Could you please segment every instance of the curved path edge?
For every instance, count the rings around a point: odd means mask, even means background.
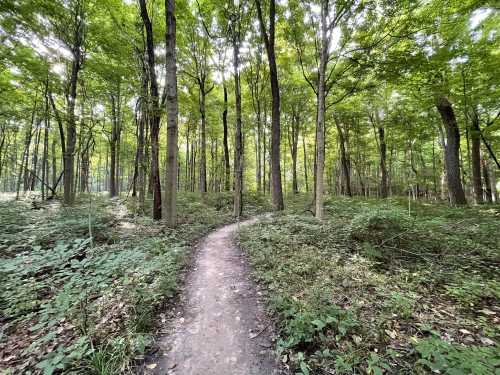
[[[193,266],[187,275],[184,289],[180,297],[180,307],[172,320],[168,322],[168,329],[156,340],[157,352],[147,360],[143,370],[143,374],[194,375],[273,375],[282,373],[273,350],[273,327],[266,313],[255,284],[252,280],[245,256],[235,243],[234,238],[240,225],[247,225],[255,223],[259,217],[224,226],[207,235],[200,243],[194,257]]]

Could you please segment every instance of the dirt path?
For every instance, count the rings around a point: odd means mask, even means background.
[[[145,374],[197,375],[268,375],[280,373],[272,353],[271,326],[258,299],[255,285],[251,282],[245,261],[240,251],[235,245],[233,239],[237,229],[237,223],[223,227],[208,235],[201,244],[197,253],[194,266],[187,278],[186,288],[181,298],[183,302],[182,313],[176,316],[171,325],[171,331],[158,340],[159,349],[154,358],[150,358],[147,362]],[[253,220],[239,224],[244,225],[254,222]]]

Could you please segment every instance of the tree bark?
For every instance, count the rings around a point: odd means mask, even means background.
[[[229,192],[230,188],[230,161],[228,141],[228,125],[227,121],[228,111],[228,96],[227,87],[224,80],[223,85],[224,104],[222,117],[223,123],[223,136],[224,158],[225,173],[224,182],[224,190]]]
[[[241,92],[239,66],[240,33],[240,27],[241,27],[239,18],[240,14],[238,9],[237,20],[233,22],[232,38],[233,50],[233,70],[235,86],[235,110],[236,116],[235,139],[234,166],[234,208],[233,212],[235,217],[241,217],[243,210],[243,148],[242,125]]]
[[[309,192],[308,173],[307,156],[306,149],[305,136],[303,133],[302,137],[303,155],[304,173],[305,189],[307,193]]]
[[[257,10],[261,33],[266,48],[268,59],[271,86],[272,104],[271,148],[271,170],[272,200],[274,208],[277,212],[284,209],[283,196],[281,178],[280,155],[281,134],[280,119],[280,97],[277,67],[275,53],[275,21],[276,15],[275,0],[269,0],[269,35],[267,32],[263,17],[261,4],[261,0],[256,0]]]
[[[467,203],[463,189],[460,176],[459,153],[460,135],[452,105],[446,97],[442,96],[437,98],[436,106],[439,112],[446,130],[445,160],[446,170],[446,176],[450,199],[450,203],[453,205],[463,205]]]
[[[380,194],[381,198],[387,198],[388,194],[388,176],[386,164],[386,159],[387,149],[385,139],[385,130],[383,125],[379,123],[378,128],[379,143],[380,161],[381,180],[380,187]]]
[[[341,124],[339,120],[334,116],[334,120],[338,131],[339,141],[340,156],[341,178],[341,193],[346,195],[350,197],[352,196],[351,183],[350,162],[350,158],[346,146],[347,141],[347,137]]]
[[[321,39],[320,62],[318,75],[317,106],[316,137],[315,177],[315,214],[316,218],[321,220],[323,217],[324,174],[325,154],[325,114],[326,110],[325,103],[325,99],[326,69],[328,61],[328,52],[329,42],[327,34],[327,24],[328,0],[321,1]]]
[[[177,190],[178,168],[178,108],[177,85],[176,33],[175,0],[165,0],[166,18],[166,75],[167,85],[166,89],[167,99],[167,163],[166,177],[165,208],[167,222],[170,227],[176,226],[177,222],[176,196]]]
[[[110,171],[109,175],[110,197],[115,197],[118,195],[117,178],[117,152],[118,130],[118,120],[117,101],[120,98],[116,98],[113,94],[110,97],[111,102],[112,116],[112,130],[110,139],[109,143],[110,151]]]
[[[482,166],[484,179],[485,191],[486,200],[489,204],[493,202],[493,196],[492,185],[490,179],[490,174],[488,166],[488,162],[484,157],[482,160]]]
[[[289,140],[290,151],[292,160],[292,189],[294,194],[297,194],[299,191],[298,185],[297,168],[298,144],[299,135],[300,119],[300,115],[297,109],[292,110],[291,134]]]
[[[154,220],[160,220],[162,216],[161,192],[161,188],[159,168],[159,138],[160,116],[159,99],[158,86],[155,69],[155,61],[153,31],[152,24],[149,17],[146,4],[146,0],[139,0],[141,12],[141,17],[143,21],[146,32],[146,46],[148,66],[150,97],[151,105],[148,117],[150,121],[151,153],[151,182],[153,193],[153,210],[152,215]]]
[[[480,144],[481,140],[480,138],[479,119],[476,113],[473,113],[472,120],[472,128],[470,132],[471,140],[471,155],[472,177],[472,182],[474,194],[474,199],[476,204],[483,204],[483,191],[481,175],[481,165]]]
[[[72,49],[73,58],[70,76],[69,91],[67,108],[66,146],[63,158],[64,162],[64,174],[63,178],[64,188],[64,203],[68,205],[74,203],[74,157],[76,141],[76,131],[75,110],[78,82],[78,76],[82,66],[82,48],[84,40],[84,29],[85,25],[83,4],[77,0],[74,21],[74,33]]]

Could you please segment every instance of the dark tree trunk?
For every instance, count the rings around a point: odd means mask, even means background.
[[[48,86],[48,79],[45,86],[45,112],[44,135],[43,149],[42,166],[42,182],[41,186],[42,192],[42,200],[45,200],[46,196],[46,192],[45,185],[49,185],[48,170],[48,159],[49,137],[50,122],[49,111]]]
[[[38,157],[40,141],[41,133],[41,120],[37,125],[36,130],[35,145],[35,149],[32,155],[32,162],[31,171],[29,175],[29,178],[28,187],[30,191],[35,191],[36,187],[36,176],[38,176],[38,161],[39,157]]]
[[[207,168],[206,155],[206,102],[206,95],[205,88],[200,87],[200,103],[201,125],[201,144],[200,163],[199,184],[200,192],[204,193],[207,192],[207,176],[206,172]]]
[[[492,189],[492,185],[490,180],[490,176],[487,159],[483,158],[482,161],[482,166],[484,179],[485,191],[486,200],[489,204],[493,202],[494,195]]]
[[[386,163],[386,157],[387,151],[385,139],[385,130],[383,126],[379,124],[378,128],[380,155],[380,169],[381,173],[380,194],[381,198],[387,198],[388,194],[388,177]]]
[[[35,119],[37,104],[36,97],[35,99],[34,105],[33,109],[30,123],[28,128],[26,128],[25,135],[24,147],[21,160],[21,164],[19,166],[18,178],[17,182],[16,191],[16,200],[18,200],[20,195],[20,191],[21,183],[24,179],[25,190],[26,190],[27,180],[28,167],[29,153],[29,149],[31,144],[32,134],[32,130]]]
[[[161,193],[161,189],[159,167],[159,138],[160,116],[159,99],[158,86],[155,69],[154,41],[152,24],[147,11],[146,0],[139,0],[141,12],[141,17],[143,21],[146,32],[146,44],[150,92],[151,107],[149,113],[151,145],[151,182],[153,193],[153,210],[152,215],[154,220],[160,220],[162,215]]]
[[[235,85],[235,109],[236,117],[235,140],[234,165],[234,208],[233,212],[235,217],[241,217],[243,210],[243,151],[242,123],[241,94],[239,64],[240,32],[240,21],[239,19],[233,23],[233,33],[232,37],[233,51],[233,70]],[[239,16],[239,9],[238,11],[238,18]]]
[[[305,186],[306,192],[309,192],[308,175],[307,155],[306,150],[305,136],[303,133],[302,137],[303,155],[304,172],[304,176]]]
[[[263,17],[260,0],[256,0],[257,10],[261,33],[266,49],[268,58],[272,100],[272,115],[271,138],[271,169],[272,201],[275,210],[279,211],[284,209],[282,186],[281,179],[280,154],[281,135],[280,118],[280,96],[278,78],[278,74],[275,53],[275,21],[276,15],[275,0],[269,0],[269,35],[266,29]]]
[[[446,130],[446,135],[445,158],[447,183],[450,197],[450,203],[453,205],[462,205],[467,203],[463,189],[460,176],[459,151],[460,139],[460,135],[452,105],[446,97],[442,96],[437,99],[436,106],[440,114]]]
[[[74,33],[72,50],[73,58],[71,70],[67,106],[67,116],[66,141],[65,151],[63,156],[64,162],[64,204],[72,204],[74,200],[74,159],[76,140],[76,132],[75,109],[76,99],[77,95],[78,77],[82,64],[83,57],[82,54],[82,48],[84,40],[84,25],[85,25],[83,4],[77,0],[74,21]]]
[[[112,116],[112,128],[111,137],[109,142],[110,152],[110,172],[109,176],[110,196],[115,198],[118,194],[117,179],[117,149],[119,120],[118,119],[119,114],[117,101],[120,98],[116,98],[113,94],[110,97],[111,102]]]
[[[480,138],[479,119],[476,113],[474,113],[472,119],[472,128],[470,132],[471,140],[471,155],[472,177],[474,195],[474,199],[476,204],[483,204],[483,191],[481,175],[481,165],[480,144],[481,140]]]
[[[227,88],[224,81],[223,85],[224,97],[224,104],[222,117],[223,123],[223,136],[224,158],[225,175],[224,178],[224,187],[225,191],[230,191],[230,162],[228,140],[228,125],[227,121],[228,111],[228,95]]]
[[[292,117],[291,129],[291,133],[289,136],[289,142],[290,150],[292,161],[292,189],[294,194],[297,194],[299,191],[298,185],[297,168],[298,142],[299,136],[300,116],[297,110],[293,110]]]
[[[339,139],[340,156],[341,168],[341,192],[349,197],[352,196],[351,186],[350,171],[350,163],[348,153],[346,147],[346,136],[343,129],[342,130],[342,126],[337,118],[334,118],[337,127]]]

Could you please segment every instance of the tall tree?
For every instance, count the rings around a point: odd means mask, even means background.
[[[269,22],[268,31],[264,18],[261,4],[261,0],[256,0],[257,13],[262,37],[265,45],[268,59],[272,100],[272,114],[271,137],[271,170],[272,200],[274,209],[279,211],[284,209],[281,175],[281,160],[280,156],[281,136],[280,113],[280,95],[275,50],[276,7],[275,0],[269,0]]]
[[[162,218],[161,189],[159,167],[159,140],[160,118],[159,96],[155,62],[155,49],[153,29],[146,4],[146,0],[139,0],[141,17],[143,22],[146,34],[146,47],[149,79],[150,101],[150,110],[148,116],[150,123],[151,151],[151,181],[153,193],[153,209],[152,213],[153,219],[158,220]]]
[[[167,121],[167,163],[166,180],[165,207],[167,222],[171,227],[175,226],[177,220],[176,199],[178,172],[178,108],[177,85],[177,69],[176,46],[176,27],[175,0],[165,0],[166,24],[166,69]]]
[[[236,114],[234,153],[234,193],[233,212],[235,217],[241,217],[243,210],[243,165],[244,159],[243,155],[244,151],[243,147],[242,120],[241,88],[240,77],[240,55],[241,33],[241,22],[242,6],[239,1],[234,1],[233,6],[233,13],[231,17],[230,32],[233,51],[233,69],[235,92],[235,116]]]
[[[67,100],[67,116],[66,139],[66,144],[64,156],[64,204],[72,204],[74,200],[74,157],[76,141],[76,130],[75,107],[77,95],[78,80],[78,76],[83,64],[84,55],[83,51],[85,36],[85,7],[84,0],[75,0],[72,4],[72,20],[73,36],[69,45],[72,55],[72,60],[68,93]]]

